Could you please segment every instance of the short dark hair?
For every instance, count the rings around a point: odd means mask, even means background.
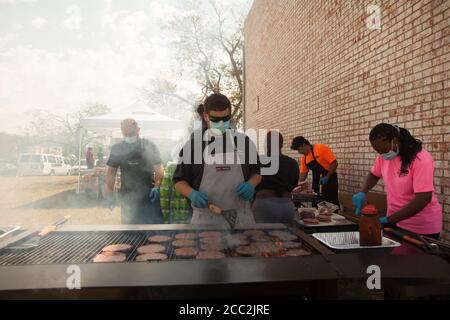
[[[205,105],[201,104],[197,107],[196,111],[199,116],[202,117],[204,112],[204,106]]]
[[[214,93],[207,97],[204,102],[203,107],[204,105],[204,112],[206,113],[212,110],[215,111],[223,111],[227,109],[231,109],[231,103],[229,99],[224,95],[219,93]]]
[[[291,149],[292,150],[298,150],[298,148],[303,146],[306,145],[311,145],[311,143],[305,138],[301,136],[297,136],[292,140]]]

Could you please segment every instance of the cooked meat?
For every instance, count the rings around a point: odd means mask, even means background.
[[[332,220],[331,221],[331,216],[325,215],[318,215],[317,217],[317,221],[318,220],[321,222],[331,222]]]
[[[209,204],[208,207],[211,212],[218,215],[222,214],[222,209],[219,207],[215,205],[211,204]]]
[[[143,254],[136,257],[136,261],[142,262],[143,261],[163,261],[168,259],[167,255],[160,253],[150,253],[146,254]]]
[[[126,260],[126,256],[124,253],[120,252],[102,252],[94,257],[93,260],[94,263],[98,263],[115,262],[123,262]]]
[[[207,232],[202,232],[198,235],[202,238],[221,238],[223,234],[221,232],[215,231],[205,231]]]
[[[197,234],[193,233],[181,233],[179,234],[178,234],[174,237],[178,240],[190,240],[197,239]]]
[[[163,243],[171,241],[172,239],[171,237],[163,235],[156,235],[148,238],[149,243],[150,242],[157,243]]]
[[[334,212],[339,209],[339,206],[330,202],[322,201],[317,205],[320,214],[331,215],[333,215]]]
[[[143,254],[154,253],[163,252],[165,251],[165,247],[163,245],[157,244],[152,244],[148,245],[145,245],[138,248],[137,249],[138,254]]]
[[[310,218],[316,218],[314,217],[318,214],[317,209],[313,208],[303,208],[299,209],[299,214],[301,219]]]
[[[280,241],[290,241],[297,240],[298,238],[297,236],[289,232],[283,231],[273,231],[269,233],[271,236],[276,238]]]
[[[192,247],[196,246],[196,242],[192,240],[176,240],[172,242],[172,246],[176,247],[177,248],[188,247]]]
[[[221,238],[211,237],[209,238],[201,238],[200,241],[202,244],[215,244],[219,243],[219,244],[223,243]]]
[[[222,251],[226,249],[225,245],[221,243],[204,243],[206,244],[201,244],[200,249],[206,251]]]
[[[263,236],[267,234],[264,231],[260,230],[248,230],[243,232],[245,233],[244,234],[248,236]]]
[[[302,245],[301,243],[297,242],[288,241],[286,242],[281,242],[281,246],[286,249],[297,249],[301,247]]]
[[[195,257],[198,253],[198,249],[190,247],[185,247],[181,248],[175,249],[175,255],[178,257],[187,258],[191,258]]]
[[[303,222],[307,225],[318,225],[320,223],[319,220],[315,219],[312,219],[306,218],[302,220],[304,221]]]
[[[196,259],[204,260],[213,259],[221,259],[225,258],[225,254],[222,253],[218,251],[202,251],[197,254]]]
[[[249,245],[245,246],[241,246],[236,248],[235,251],[238,255],[243,256],[256,256],[259,252],[258,248],[254,245]]]
[[[228,234],[225,236],[225,240],[239,240],[246,241],[248,239],[247,235],[246,235],[242,233],[235,233],[231,234]]]
[[[280,254],[282,250],[283,249],[271,242],[260,242],[254,244],[258,249],[260,254],[269,254],[271,255]]]
[[[311,252],[303,249],[290,249],[292,250],[288,250],[286,253],[287,256],[302,256],[311,255]]]
[[[128,244],[112,244],[114,245],[109,245],[103,248],[102,251],[103,252],[127,252],[131,250],[132,246]]]
[[[257,242],[267,242],[271,241],[270,237],[266,235],[260,235],[258,236],[252,236],[251,239],[252,241]]]

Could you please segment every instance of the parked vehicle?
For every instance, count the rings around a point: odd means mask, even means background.
[[[79,173],[79,169],[82,172],[89,170],[87,166],[86,159],[82,159],[78,161],[72,166],[71,165],[70,174],[75,175]]]
[[[67,160],[60,156],[49,154],[21,154],[19,157],[17,174],[18,176],[31,175],[66,175],[70,174],[70,166]]]

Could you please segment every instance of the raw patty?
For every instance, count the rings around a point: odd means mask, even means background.
[[[292,250],[288,250],[286,253],[287,256],[302,256],[311,255],[311,252],[308,251],[303,249],[291,249]]]
[[[174,237],[178,240],[190,240],[197,239],[197,234],[193,233],[181,233],[179,234],[178,234]]]
[[[175,249],[175,255],[178,257],[187,258],[191,258],[195,257],[198,253],[198,249],[190,247],[185,247],[181,248]]]
[[[172,242],[172,246],[176,247],[177,248],[188,247],[192,247],[196,246],[196,242],[192,240],[176,240]]]
[[[157,244],[151,244],[149,245],[145,245],[138,248],[137,249],[137,253],[140,255],[144,254],[153,253],[163,252],[165,251],[165,247],[163,245]]]
[[[102,252],[94,257],[93,260],[94,263],[116,262],[123,262],[126,260],[126,256],[124,253],[120,252]]]
[[[168,236],[160,235],[156,235],[148,238],[148,240],[149,242],[160,243],[168,242],[172,240],[172,238]]]
[[[145,261],[163,261],[168,259],[167,255],[160,253],[150,253],[146,254],[143,254],[136,257],[136,261],[140,262]]]
[[[208,237],[210,238],[201,238],[200,241],[202,244],[215,244],[220,243],[218,244],[222,243],[222,239],[220,238],[212,237]]]
[[[211,259],[221,259],[225,258],[225,255],[222,253],[218,251],[202,251],[197,254],[196,259],[204,260]]]
[[[102,251],[103,252],[127,252],[131,250],[132,246],[128,244],[112,244],[114,245],[109,245],[103,248]]]

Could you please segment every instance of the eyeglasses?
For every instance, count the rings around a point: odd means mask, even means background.
[[[209,115],[208,116],[210,121],[215,122],[213,123],[217,123],[221,121],[225,122],[230,120],[231,119],[231,115],[229,115],[222,117],[216,117]]]

